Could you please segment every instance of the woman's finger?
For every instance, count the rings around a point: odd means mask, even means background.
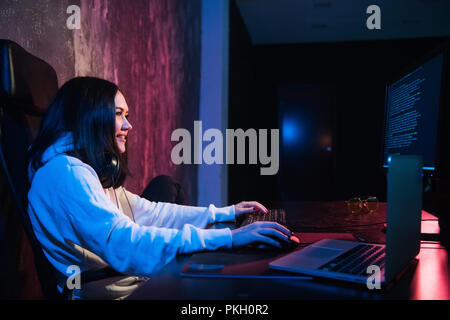
[[[266,208],[261,204],[255,201],[244,201],[246,202],[242,202],[243,206],[247,207],[251,207],[256,208],[260,211],[267,213],[268,212],[267,208]]]
[[[255,242],[260,242],[271,245],[277,247],[281,247],[281,243],[278,241],[268,236],[262,235],[259,234],[255,239]]]
[[[254,212],[254,208],[252,207],[248,207],[250,208],[240,208],[240,213],[242,214],[246,213],[250,213]]]
[[[259,230],[259,234],[267,236],[271,236],[271,238],[276,238],[284,241],[289,242],[289,236],[281,232],[274,228],[261,228],[263,229]]]
[[[257,222],[255,223],[259,226],[257,227],[268,228],[272,228],[276,229],[280,231],[286,235],[289,236],[292,234],[291,231],[284,226],[278,223],[269,221],[260,221],[262,222]]]

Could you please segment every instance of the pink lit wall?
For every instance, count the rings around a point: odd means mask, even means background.
[[[192,125],[198,110],[200,59],[200,1],[154,0],[123,1],[89,0],[81,0],[82,30],[74,31],[73,41],[75,74],[99,76],[117,83],[122,89],[130,107],[130,120],[134,128],[128,138],[130,169],[134,175],[126,183],[127,188],[136,193],[141,193],[149,181],[155,176],[161,174],[168,174],[180,180],[194,200],[196,189],[194,168],[174,166],[170,158],[170,152],[173,144],[170,139],[172,131],[177,128]]]
[[[75,76],[96,76],[115,82],[123,91],[130,107],[130,118],[133,128],[128,141],[130,169],[133,175],[126,181],[126,186],[130,191],[140,194],[151,179],[157,175],[164,174],[171,175],[181,182],[187,193],[191,203],[195,204],[197,197],[197,176],[195,166],[175,166],[169,157],[173,144],[169,139],[173,130],[182,127],[191,130],[194,120],[198,119],[200,80],[201,0],[144,0],[122,1],[92,0],[59,0],[21,1],[5,0],[0,3],[0,38],[14,41],[53,66],[57,73],[60,85]],[[69,5],[78,5],[81,10],[81,30],[69,30],[65,24],[69,16],[66,11]]]

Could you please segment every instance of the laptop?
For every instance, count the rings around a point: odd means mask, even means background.
[[[422,157],[410,155],[393,155],[388,169],[387,182],[387,217],[386,244],[376,244],[339,240],[325,239],[293,252],[271,262],[268,267],[274,269],[364,284],[368,284],[369,278],[378,273],[380,286],[385,286],[399,275],[414,259],[420,250],[420,237],[422,202]]]

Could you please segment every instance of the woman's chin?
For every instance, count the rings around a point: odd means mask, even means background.
[[[126,149],[126,148],[125,144],[121,143],[118,143],[117,146],[118,149],[121,154],[124,153],[125,153]]]

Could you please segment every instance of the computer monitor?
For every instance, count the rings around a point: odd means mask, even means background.
[[[413,155],[419,155],[423,157],[423,170],[435,170],[437,161],[439,113],[440,109],[444,56],[444,51],[440,51],[424,62],[399,76],[386,86],[384,137],[383,166],[388,167],[391,156],[396,154]]]

